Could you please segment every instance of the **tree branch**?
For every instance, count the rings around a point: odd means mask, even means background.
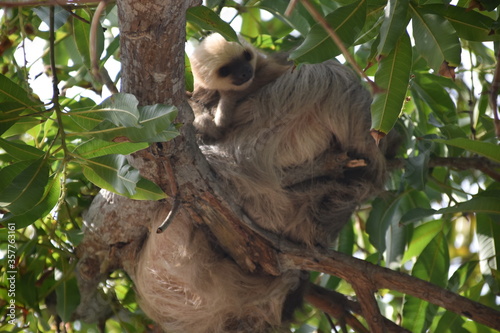
[[[310,284],[306,292],[305,299],[307,302],[319,309],[329,314],[340,321],[344,321],[357,332],[365,333],[369,332],[351,312],[362,315],[360,303],[350,299],[346,296],[342,294],[314,284]],[[411,332],[403,328],[390,320],[386,318],[383,318],[386,329],[387,328],[388,332],[411,333]]]
[[[353,285],[361,286],[364,280],[369,280],[368,291],[373,286],[377,289],[390,289],[419,298],[487,326],[496,329],[500,329],[500,312],[447,290],[411,276],[372,264],[368,262],[333,251],[309,251],[304,249],[300,250],[295,249],[282,249],[283,252],[279,254],[279,260],[283,269],[299,269],[322,272],[340,277]],[[365,309],[362,310],[366,316]]]

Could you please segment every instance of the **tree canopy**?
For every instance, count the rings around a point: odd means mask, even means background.
[[[500,38],[499,0],[412,0],[303,0],[290,7],[286,0],[240,1],[211,0],[188,10],[186,32],[191,42],[214,30],[233,41],[238,33],[267,53],[287,52],[296,65],[321,62],[336,57],[361,75],[372,95],[372,134],[377,141],[392,129],[398,132],[402,141],[396,158],[389,163],[390,179],[385,192],[360,207],[331,249],[421,279],[500,311],[500,156],[497,96],[500,78],[497,55]],[[145,331],[155,326],[139,309],[131,281],[125,273],[116,270],[100,287],[100,292],[113,308],[113,315],[104,323],[86,323],[73,315],[80,301],[74,269],[77,261],[75,249],[82,239],[82,215],[100,188],[139,200],[159,200],[167,197],[159,186],[144,178],[129,163],[125,156],[148,147],[151,143],[168,141],[180,134],[176,106],[167,104],[141,105],[134,95],[115,92],[120,80],[120,33],[115,2],[73,1],[69,2],[36,1],[30,2],[0,1],[0,193],[0,271],[3,278],[0,284],[0,330],[25,332],[78,331]],[[500,327],[490,327],[411,295],[384,288],[376,297],[383,316],[411,332],[493,332]],[[330,332],[334,326],[345,331],[364,331],[345,318],[336,318],[312,296],[291,325],[295,332]],[[355,294],[351,285],[339,277],[318,271],[310,275],[314,284],[347,296]],[[192,76],[186,59],[186,89],[192,90]]]

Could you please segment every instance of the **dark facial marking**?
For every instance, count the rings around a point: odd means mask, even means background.
[[[246,50],[243,53],[243,58],[247,61],[251,61],[252,59],[252,53],[250,51]]]
[[[226,77],[230,75],[232,71],[230,64],[225,66],[221,67],[218,72],[220,77]]]
[[[233,84],[237,86],[241,85],[253,78],[254,71],[253,67],[245,55],[247,53],[246,50],[243,54],[243,59],[239,58],[233,60],[229,63],[223,66],[218,69],[218,75],[223,78],[230,77]],[[251,59],[252,56],[249,52],[248,55]]]

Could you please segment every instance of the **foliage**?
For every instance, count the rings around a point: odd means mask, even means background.
[[[452,6],[445,0],[350,0],[318,1],[313,3],[335,30],[356,61],[382,90],[373,97],[373,129],[386,134],[394,125],[403,139],[398,156],[406,160],[404,167],[394,169],[386,192],[359,210],[333,246],[340,251],[410,274],[498,309],[500,250],[500,152],[488,97],[496,62],[493,49],[500,38],[497,1],[484,2],[459,0]],[[123,156],[147,147],[150,142],[169,140],[176,135],[174,107],[165,105],[139,106],[134,96],[123,94],[101,99],[106,90],[91,74],[89,35],[94,8],[74,5],[66,9],[56,7],[52,21],[49,7],[16,7],[2,10],[0,39],[0,179],[2,282],[0,286],[1,330],[24,331],[52,331],[63,320],[68,331],[96,330],[98,326],[72,320],[72,314],[79,300],[73,271],[76,259],[74,249],[81,239],[82,214],[100,186],[137,199],[157,200],[165,196],[156,185],[140,177]],[[211,0],[206,6],[188,10],[187,38],[199,38],[208,30],[217,30],[230,39],[236,38],[233,29],[216,14],[220,14],[257,46],[268,52],[291,52],[291,58],[298,63],[315,63],[338,56],[341,52],[319,23],[299,2],[289,17],[284,14],[288,0],[249,1],[244,4]],[[379,302],[385,316],[395,321],[400,318],[402,326],[414,332],[489,332],[493,331],[420,300],[391,292],[380,293]],[[106,330],[144,331],[149,322],[142,316],[127,278],[116,272],[102,287],[102,292],[115,306],[115,316],[106,322]],[[111,64],[120,57],[115,4],[109,4],[101,21],[104,29],[98,31],[97,47],[101,65],[112,71]],[[307,306],[298,315],[295,332],[330,331],[329,318],[313,307]],[[349,295],[353,293],[349,285],[333,276],[313,274],[311,278],[318,284]],[[45,76],[55,74],[62,82],[47,95],[33,87]],[[45,45],[38,61],[23,62],[32,50],[24,46],[34,41]],[[52,25],[56,31],[53,37],[46,27]],[[51,44],[55,62],[50,62]],[[14,325],[7,323],[13,313]],[[118,83],[119,72],[112,81]]]

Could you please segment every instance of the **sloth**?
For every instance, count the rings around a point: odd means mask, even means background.
[[[193,99],[206,106],[201,113],[196,115],[194,123],[199,132],[204,135],[206,139],[219,139],[232,122],[232,114],[237,102],[275,79],[287,70],[291,66],[284,64],[279,64],[276,58],[270,57],[259,51],[241,37],[239,43],[227,41],[223,36],[217,33],[213,33],[204,39],[195,49],[190,59],[194,82]],[[217,102],[217,107],[211,111],[210,105]]]
[[[200,149],[221,181],[237,193],[234,199],[248,217],[258,226],[287,240],[306,247],[329,247],[360,203],[382,190],[386,177],[384,147],[378,147],[370,135],[370,95],[350,69],[333,60],[318,64],[304,65],[292,71],[261,56],[248,46],[221,41],[212,49],[210,40],[194,59],[204,59],[205,66],[192,61],[196,88],[190,103],[198,120],[194,125],[201,134],[213,135],[216,127],[217,140],[200,144]],[[198,227],[181,209],[166,232],[149,236],[141,253],[134,278],[142,309],[168,332],[223,333],[275,332],[280,330],[301,301],[307,275],[299,271],[288,271],[280,276],[271,276],[243,271],[215,242],[203,228]],[[253,80],[240,91],[226,90],[233,85],[231,77],[221,78],[221,66],[232,61],[235,48],[244,59],[247,50],[254,70]],[[211,116],[212,129],[198,117]],[[202,104],[196,96],[208,97]]]

